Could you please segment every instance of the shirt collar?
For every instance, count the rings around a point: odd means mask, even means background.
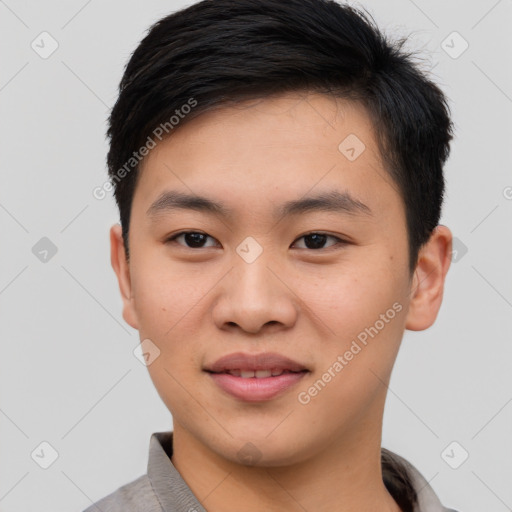
[[[151,434],[147,473],[152,486],[157,497],[164,512],[206,512],[172,463],[171,459],[172,453],[172,431],[166,432],[159,432]]]
[[[147,472],[150,482],[164,512],[207,512],[201,505],[171,461],[173,450],[172,446],[173,436],[173,431],[155,432],[151,436]],[[430,485],[417,469],[405,459],[390,451],[391,456],[405,466],[414,488],[418,495],[418,503],[413,512],[442,512],[446,510],[443,506]]]

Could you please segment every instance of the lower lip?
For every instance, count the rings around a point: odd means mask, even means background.
[[[304,377],[307,372],[299,372],[295,373],[284,373],[278,376],[262,378],[245,378],[239,377],[226,373],[209,373],[214,382],[224,391],[234,397],[246,401],[255,402],[269,400],[276,397],[296,384]]]

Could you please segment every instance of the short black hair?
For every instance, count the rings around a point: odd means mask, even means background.
[[[107,135],[111,142],[107,160],[109,177],[119,209],[125,250],[129,259],[128,236],[132,201],[138,177],[144,149],[208,110],[247,100],[288,92],[318,92],[356,101],[365,107],[374,127],[383,163],[404,201],[407,224],[410,273],[414,272],[419,251],[439,222],[445,189],[443,166],[449,154],[452,128],[447,101],[439,87],[430,80],[413,59],[415,53],[404,49],[405,38],[392,41],[379,30],[370,14],[365,11],[329,0],[204,0],[167,16],[153,24],[127,63],[119,88],[119,96],[110,114]]]

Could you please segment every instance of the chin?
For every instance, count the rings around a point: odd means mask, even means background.
[[[315,453],[314,445],[308,447],[307,440],[302,433],[283,430],[278,434],[272,431],[274,427],[248,433],[247,430],[239,435],[233,432],[233,438],[228,437],[225,441],[224,447],[219,451],[219,444],[215,448],[217,453],[232,462],[249,467],[275,467],[288,466],[303,462]]]

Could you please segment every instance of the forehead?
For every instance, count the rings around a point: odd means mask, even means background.
[[[157,144],[144,161],[134,199],[148,214],[152,206],[165,191],[175,190],[220,200],[229,208],[230,203],[243,203],[247,206],[265,205],[275,207],[277,200],[302,198],[308,191],[327,193],[331,190],[342,192],[351,191],[351,198],[365,205],[381,201],[400,200],[394,183],[384,168],[374,133],[374,128],[364,108],[357,103],[321,94],[306,94],[290,93],[246,102],[206,112],[175,130],[170,137]]]

